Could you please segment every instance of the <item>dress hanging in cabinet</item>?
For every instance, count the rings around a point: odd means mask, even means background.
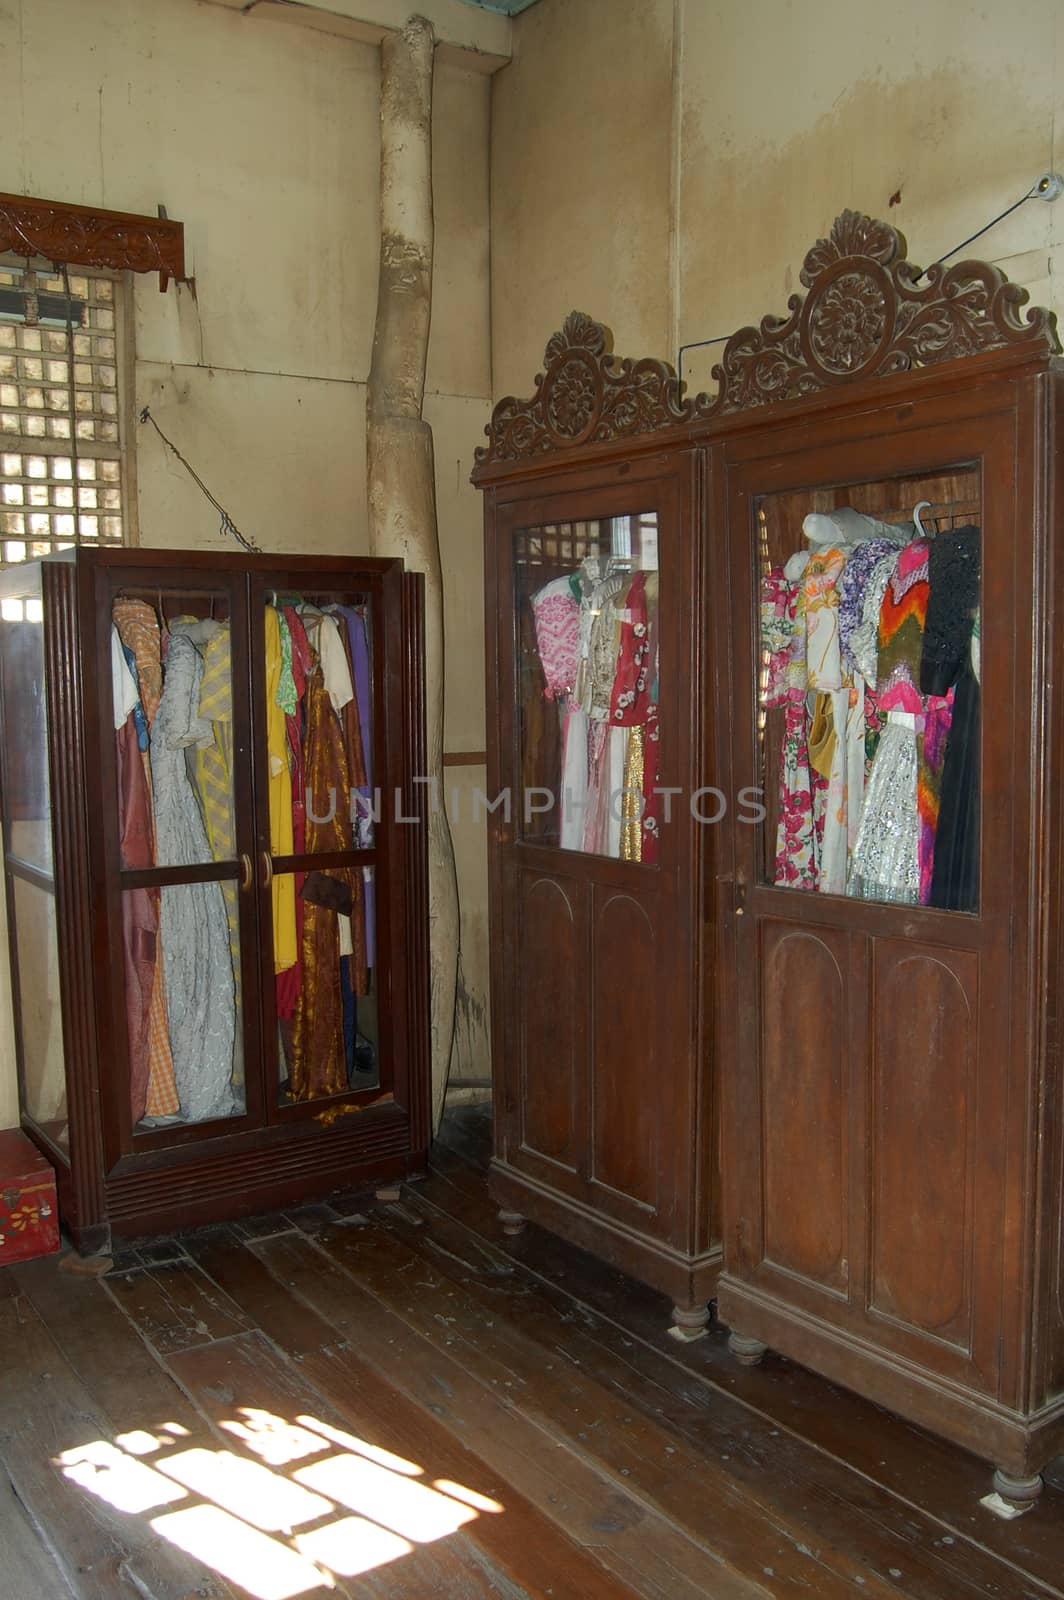
[[[777,772],[778,820],[773,877],[779,885],[879,900],[974,910],[977,902],[978,782],[978,686],[970,648],[979,608],[979,528],[946,529],[930,538],[843,509],[830,515],[810,514],[804,522],[812,547],[765,571],[761,585],[761,645],[765,664],[762,706],[783,711]]]

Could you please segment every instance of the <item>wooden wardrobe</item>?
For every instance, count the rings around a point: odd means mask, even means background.
[[[489,817],[495,1126],[492,1186],[511,1227],[528,1215],[662,1290],[673,1300],[675,1333],[693,1337],[704,1330],[719,1263],[715,1091],[706,1067],[707,980],[716,965],[705,894],[713,874],[706,857],[712,830],[697,825],[685,809],[705,770],[710,703],[695,688],[705,680],[700,524],[703,487],[697,450],[672,436],[685,411],[668,368],[657,361],[613,369],[605,330],[575,312],[547,348],[548,371],[533,404],[501,403],[474,479],[485,489],[488,692],[488,786],[499,803]],[[562,771],[565,698],[547,700],[531,601],[548,583],[558,587],[591,562],[656,584],[658,780],[681,797],[671,824],[662,823],[655,861],[623,859],[616,839],[560,848],[566,817]],[[626,436],[638,421],[649,448],[632,450]]]
[[[575,316],[551,342],[533,400],[497,406],[476,478],[486,490],[493,783],[520,785],[527,713],[515,714],[529,607],[518,565],[531,531],[641,508],[651,484],[676,483],[676,522],[662,521],[661,782],[720,790],[728,804],[715,825],[694,824],[687,804],[654,869],[578,855],[497,820],[492,835],[497,1194],[505,1208],[532,1216],[676,1295],[664,1266],[687,1266],[690,1322],[716,1276],[712,1241],[723,1243],[717,1302],[739,1360],[756,1361],[770,1346],[990,1459],[999,1493],[1019,1504],[1039,1493],[1041,1467],[1064,1446],[1064,1117],[1060,1091],[1064,770],[1061,755],[1061,371],[1052,319],[985,262],[914,268],[891,227],[848,211],[808,253],[788,313],[735,333],[715,370],[717,394],[685,400],[661,363],[613,361],[604,331]],[[911,538],[918,503],[928,548],[966,541],[979,555],[965,638],[968,851],[964,893],[904,889],[854,871],[889,844],[895,816],[879,790],[864,841],[843,843],[842,880],[816,882],[781,867],[781,753],[789,735],[760,618],[765,586],[808,547],[803,520],[847,507]],[[961,702],[943,687],[915,713],[890,711],[892,749],[944,784],[926,744],[932,712]],[[645,983],[619,961],[643,928]],[[714,1178],[718,1102],[722,1185],[719,1221]],[[759,821],[738,803],[754,789],[764,797]],[[653,1073],[640,1054],[649,1024],[656,1040]]]
[[[23,1127],[55,1166],[63,1224],[82,1252],[106,1249],[112,1237],[143,1236],[313,1199],[333,1190],[423,1170],[429,1137],[427,862],[419,776],[424,765],[421,579],[395,561],[85,548],[7,569],[0,583],[0,691],[7,910]]]

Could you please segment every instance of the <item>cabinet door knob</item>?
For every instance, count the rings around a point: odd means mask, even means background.
[[[262,885],[263,889],[270,889],[273,878],[273,865],[271,853],[263,849],[261,856],[263,872]]]
[[[253,866],[251,858],[247,853],[242,853],[239,858],[240,862],[240,887],[243,892],[251,889],[253,878]]]

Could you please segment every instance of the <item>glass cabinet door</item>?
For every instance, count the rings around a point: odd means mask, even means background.
[[[122,997],[128,1048],[130,1122],[136,1135],[164,1129],[171,1137],[208,1123],[242,1118],[250,1108],[244,1061],[246,1041],[242,947],[241,889],[252,888],[251,839],[246,728],[243,579],[221,576],[217,583],[175,581],[172,573],[106,568],[108,643],[115,759],[113,801],[118,843]]]
[[[979,910],[981,539],[978,470],[963,468],[922,477],[766,495],[757,502],[761,665],[757,714],[766,818],[762,832],[761,881],[767,885],[867,900],[972,912]]]
[[[515,631],[519,794],[512,797],[519,837],[529,842],[632,861],[656,862],[658,837],[656,781],[659,738],[659,586],[657,513],[651,512],[522,528],[514,536]]]
[[[259,797],[260,833],[267,838],[261,883],[270,900],[259,912],[269,919],[267,986],[264,1023],[276,1046],[276,1083],[267,1091],[278,1112],[313,1103],[379,1094],[383,1083],[376,978],[378,967],[377,832],[381,825],[379,736],[375,718],[377,594],[373,588],[305,578],[297,587],[280,575],[255,581],[252,615],[262,654],[256,657],[256,732],[267,794]]]
[[[8,936],[12,954],[13,999],[17,1030],[21,1111],[63,1152],[70,1148],[61,1004],[56,895],[54,880],[41,563],[33,562],[7,570],[0,589],[0,665],[5,864],[8,893]]]

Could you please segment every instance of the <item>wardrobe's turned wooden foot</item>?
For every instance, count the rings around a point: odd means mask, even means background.
[[[737,1332],[731,1332],[728,1343],[730,1352],[741,1365],[754,1367],[760,1363],[767,1350],[767,1346],[760,1341]]]
[[[993,1489],[1000,1497],[1011,1505],[1021,1508],[1027,1508],[1039,1498],[1044,1488],[1044,1482],[1041,1474],[1025,1477],[1017,1477],[999,1468],[993,1473]]]
[[[504,1234],[509,1237],[516,1237],[523,1232],[525,1225],[525,1219],[522,1214],[503,1209],[499,1209],[498,1216]]]
[[[679,1341],[686,1343],[693,1342],[705,1336],[710,1319],[710,1309],[708,1304],[691,1307],[677,1304],[672,1309],[672,1326],[667,1330],[670,1336]]]

